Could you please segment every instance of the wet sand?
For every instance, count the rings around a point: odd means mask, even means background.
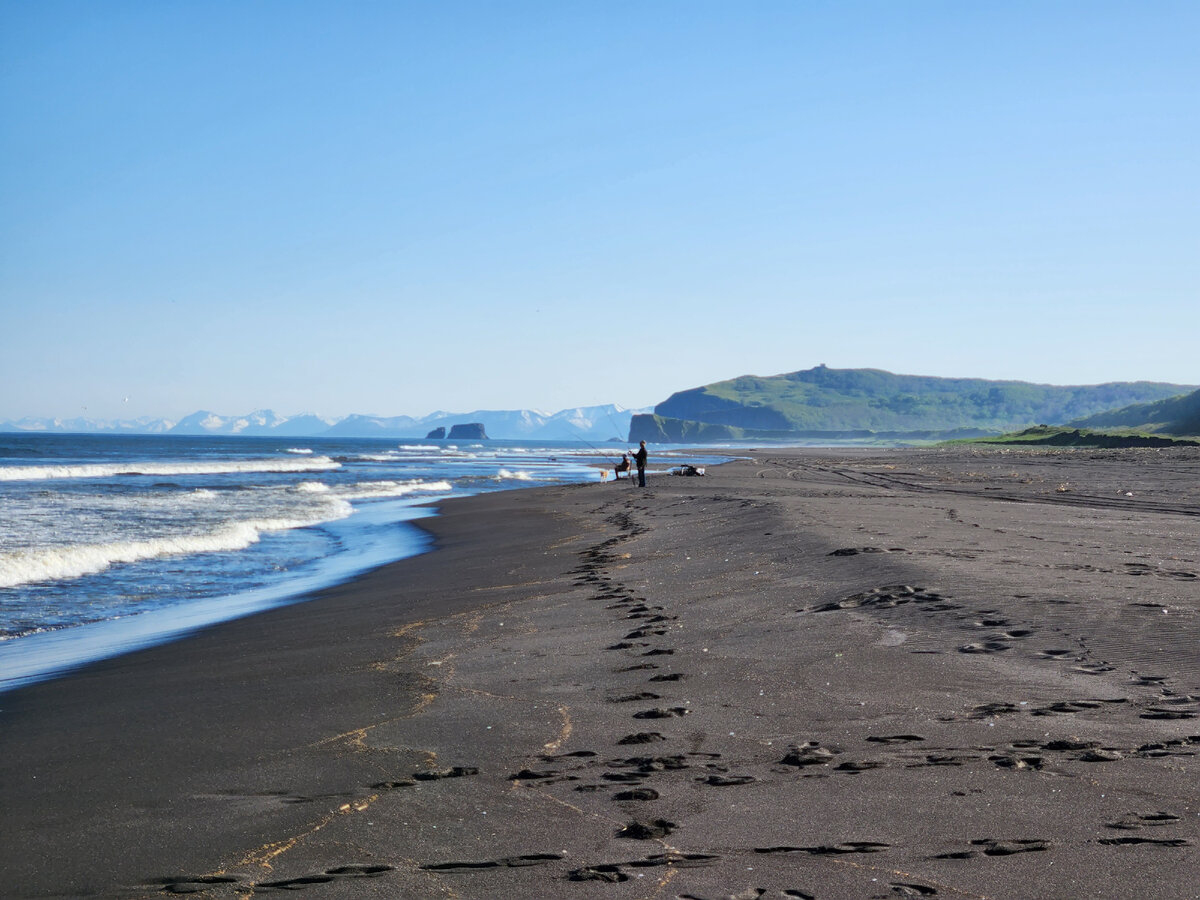
[[[1200,451],[1116,451],[760,451],[699,478],[655,476],[644,491],[623,482],[518,491],[448,502],[428,527],[440,548],[321,593],[312,601],[211,628],[193,637],[0,696],[0,895],[18,897],[234,897],[300,890],[306,898],[1200,897]]]

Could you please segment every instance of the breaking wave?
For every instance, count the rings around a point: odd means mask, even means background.
[[[12,551],[0,554],[0,589],[19,585],[79,577],[104,571],[114,564],[135,562],[162,557],[241,550],[259,541],[264,533],[290,530],[346,518],[353,512],[351,505],[343,500],[332,500],[307,515],[291,518],[262,518],[224,524],[204,533],[164,536],[139,540],[43,547],[36,549]]]
[[[100,478],[133,475],[173,476],[178,475],[209,475],[214,474],[327,471],[340,468],[342,464],[324,455],[305,459],[279,459],[239,460],[215,462],[141,463],[29,466],[0,467],[0,481]]]
[[[512,471],[501,468],[495,476],[495,480],[507,480],[530,481],[535,480],[532,474],[526,471]]]
[[[345,500],[369,499],[401,496],[422,491],[433,492],[451,491],[453,487],[448,480],[428,481],[417,479],[403,481],[387,480],[360,482],[349,485],[332,486],[321,482],[309,481],[298,483],[292,490],[301,493],[326,494]]]
[[[411,493],[422,492],[443,492],[453,490],[449,481],[426,482],[419,480],[411,481],[390,481],[362,482],[355,485],[337,489],[336,496],[349,500],[404,496]]]

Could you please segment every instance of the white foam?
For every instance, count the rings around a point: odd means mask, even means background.
[[[0,588],[79,577],[100,572],[117,563],[129,563],[168,556],[241,550],[257,542],[264,533],[295,529],[348,517],[354,511],[348,502],[334,499],[298,517],[253,519],[222,525],[209,532],[158,537],[149,539],[46,547],[0,553]]]
[[[452,490],[453,486],[447,481],[426,482],[418,480],[406,481],[386,481],[364,482],[336,490],[337,496],[346,500],[397,497],[418,492],[443,492]]]
[[[497,480],[508,480],[533,481],[534,477],[531,473],[524,471],[511,471],[502,468],[494,477]]]
[[[303,493],[328,493],[331,489],[329,486],[321,482],[305,481],[294,486],[295,491]]]
[[[0,467],[0,481],[99,478],[129,475],[151,475],[158,476],[248,473],[325,471],[340,468],[341,464],[325,456],[317,456],[310,459],[267,459],[212,462],[129,463],[119,464],[90,464],[71,466],[22,466]]]
[[[285,452],[293,454],[307,455],[311,455],[314,451],[309,448],[288,448]]]

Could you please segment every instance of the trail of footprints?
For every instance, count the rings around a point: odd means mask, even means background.
[[[1124,749],[1075,740],[1020,741],[999,747],[946,748],[926,746],[926,738],[916,734],[866,735],[864,742],[878,752],[861,756],[814,740],[792,744],[768,770],[773,776],[812,777],[855,777],[886,766],[921,768],[990,764],[1003,769],[1043,772],[1070,763],[1104,763],[1132,757],[1194,756],[1200,746],[1200,735]],[[635,755],[600,754],[590,749],[540,756],[534,764],[509,775],[509,780],[540,786],[574,781],[574,792],[609,792],[611,800],[631,808],[661,799],[659,778],[684,772],[699,786],[726,789],[756,782],[756,775],[730,771],[719,753],[653,751],[672,739],[657,730],[633,730],[615,742],[620,749],[641,748]],[[575,583],[594,591],[591,599],[607,603],[605,608],[636,624],[621,640],[603,648],[631,659],[614,672],[647,674],[647,688],[606,697],[608,703],[643,707],[629,713],[632,723],[677,719],[696,712],[690,706],[674,705],[658,692],[687,679],[686,672],[664,671],[654,659],[675,655],[677,649],[660,645],[677,618],[616,582],[604,570],[614,561],[613,548],[645,530],[623,511],[609,518],[621,533],[582,552]],[[855,609],[886,611],[909,607],[927,615],[957,614],[970,620],[966,628],[991,630],[989,636],[958,646],[959,653],[1000,653],[1035,633],[986,610],[971,612],[937,592],[908,584],[877,588],[799,611],[825,613]],[[157,884],[168,894],[206,893],[217,887],[263,890],[296,890],[346,879],[381,877],[395,868],[385,864],[348,864],[300,877],[253,883],[233,875],[213,875],[161,879]],[[621,883],[648,869],[703,867],[722,859],[719,854],[673,850],[577,866],[562,875],[567,881]],[[1181,816],[1168,812],[1131,813],[1104,826],[1115,833],[1096,842],[1107,846],[1192,847],[1190,839],[1159,836],[1159,831],[1181,821]],[[558,852],[534,852],[486,860],[451,860],[422,864],[420,869],[441,875],[493,872],[559,863],[567,857]],[[929,858],[967,860],[1050,850],[1048,839],[974,838]],[[1069,715],[1128,702],[1123,699],[1076,699],[1025,709],[1009,703],[979,704],[968,715],[969,719],[1026,713],[1033,716]],[[752,847],[741,852],[763,855],[798,854],[817,858],[883,853],[892,848],[885,842],[849,840],[827,845]],[[1160,677],[1142,675],[1134,683],[1162,691],[1154,704],[1146,706],[1142,718],[1195,718],[1200,697],[1172,695]],[[660,841],[679,829],[676,823],[648,813],[630,818],[613,836],[632,841]],[[748,888],[738,893],[714,895],[679,893],[676,900],[753,900],[767,896],[816,900],[815,894],[799,889]],[[476,767],[453,766],[369,786],[374,791],[398,790],[425,781],[477,775]],[[886,897],[924,897],[938,895],[937,888],[916,882],[888,882]],[[903,552],[902,548],[848,548],[831,552],[831,557],[876,552]],[[1043,658],[1081,661],[1076,650],[1042,650]]]
[[[209,875],[160,879],[158,883],[162,892],[176,895],[205,893],[220,887],[232,888],[242,894],[247,889],[255,891],[296,890],[316,885],[322,885],[349,879],[370,878],[378,877],[395,870],[393,866],[380,864],[351,864],[336,867],[317,873],[285,879],[254,882],[232,875]]]
[[[950,621],[975,638],[953,647],[957,652],[969,655],[992,655],[1010,651],[1038,635],[1038,629],[1025,623],[1013,622],[995,609],[970,609],[935,590],[913,585],[899,584],[878,587],[850,595],[839,600],[797,609],[801,614],[821,614],[855,610],[886,616],[902,612],[943,622]],[[1135,703],[1140,718],[1150,720],[1184,720],[1200,718],[1200,695],[1173,692],[1162,677],[1132,672],[1129,686],[1136,688],[1154,688],[1159,693]],[[1089,675],[1102,675],[1114,671],[1114,666],[1091,658],[1086,647],[1073,649],[1054,647],[1030,652],[1038,658],[1071,664],[1072,672]],[[1042,716],[1069,714],[1101,709],[1110,704],[1123,704],[1130,700],[1082,698],[1063,700],[1031,710],[1032,714]],[[837,549],[827,555],[835,557],[874,552],[903,552],[903,548],[868,548]]]
[[[772,774],[805,777],[855,776],[895,764],[912,768],[990,764],[1000,768],[1036,771],[1066,763],[1106,762],[1131,756],[1192,755],[1200,737],[1132,748],[1108,748],[1093,742],[1063,740],[1018,742],[1004,747],[933,748],[919,734],[868,735],[863,742],[882,751],[864,756],[812,740],[791,745],[769,769]],[[543,783],[574,779],[578,792],[609,792],[612,800],[628,805],[653,802],[662,796],[657,779],[687,770],[695,783],[712,788],[730,788],[755,782],[756,775],[729,771],[720,754],[691,752],[602,757],[593,751],[542,758],[561,767],[520,772],[513,778],[534,776]],[[596,590],[593,599],[607,603],[607,609],[642,624],[606,649],[633,657],[671,656],[676,650],[656,642],[670,631],[646,626],[675,622],[676,617],[612,580],[603,570],[613,559],[610,550],[624,539],[618,536],[585,552],[576,583]],[[821,612],[859,608],[892,609],[914,603],[929,615],[962,611],[962,606],[934,591],[904,584],[867,591],[808,611]],[[691,707],[673,706],[657,691],[687,678],[686,672],[659,672],[658,662],[633,661],[614,670],[620,673],[649,673],[647,688],[607,697],[617,705],[661,700],[661,704],[632,713],[632,719],[668,719],[696,712]],[[640,869],[663,866],[692,867],[709,865],[721,857],[713,854],[671,852],[618,862],[595,863],[570,870],[567,878],[576,881],[624,882]],[[934,855],[931,859],[974,859],[1050,850],[1051,842],[1040,838],[978,838]],[[976,611],[971,628],[997,629],[991,637],[959,647],[960,652],[999,652],[1034,633],[999,617],[993,610]],[[754,847],[745,852],[821,856],[883,853],[891,848],[887,843],[852,840],[830,845]],[[618,839],[657,840],[676,832],[678,825],[648,813],[634,818],[616,832]],[[1062,715],[1100,708],[1115,701],[1087,699],[1061,702],[1028,711],[1034,715]],[[1147,828],[1179,821],[1173,813],[1134,814],[1109,826],[1114,830]],[[1190,846],[1186,839],[1119,835],[1099,841],[1111,845],[1149,844],[1164,847]],[[653,747],[671,743],[663,732],[638,730],[619,739],[617,745]],[[934,896],[936,888],[913,882],[892,882],[888,896]],[[976,707],[972,718],[1021,712],[1020,706],[1005,704]],[[754,888],[728,897],[763,897],[768,889]],[[815,897],[797,888],[776,893],[782,897]],[[835,556],[872,551],[868,549],[835,552]],[[626,527],[629,519],[619,516],[616,524]],[[680,893],[681,900],[700,896]]]

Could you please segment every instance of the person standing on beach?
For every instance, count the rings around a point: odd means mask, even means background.
[[[645,469],[648,457],[648,453],[645,440],[641,440],[639,448],[634,455],[634,460],[636,464],[638,473],[639,486],[644,488],[646,486],[645,477]]]

